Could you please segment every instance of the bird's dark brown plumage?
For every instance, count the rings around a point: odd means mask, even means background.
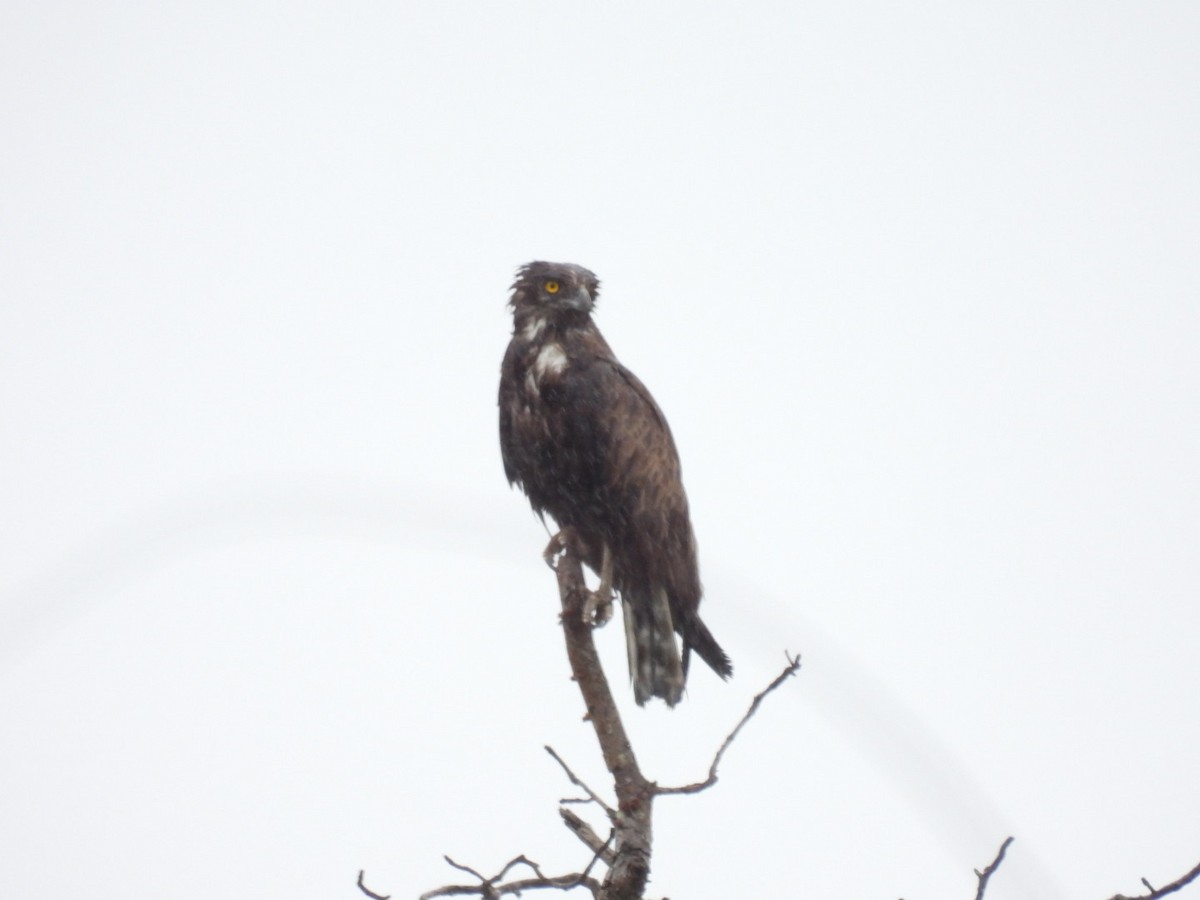
[[[501,447],[507,480],[523,489],[538,514],[550,513],[560,527],[572,531],[590,567],[600,572],[605,546],[611,553],[613,584],[622,598],[632,679],[638,704],[655,695],[673,705],[681,698],[691,649],[723,678],[732,674],[731,663],[697,614],[701,595],[696,549],[676,448],[664,416],[644,385],[617,360],[590,317],[600,284],[592,272],[572,264],[534,262],[522,267],[512,288],[513,334],[502,364],[499,398]],[[676,645],[674,632],[683,640],[682,656]]]

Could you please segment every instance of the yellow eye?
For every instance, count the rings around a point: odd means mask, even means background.
[[[544,285],[546,292],[550,294],[556,294],[560,289],[560,283],[555,280],[547,280]]]

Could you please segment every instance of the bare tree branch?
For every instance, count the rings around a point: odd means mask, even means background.
[[[390,895],[383,895],[376,893],[365,886],[364,881],[365,870],[360,870],[358,874],[357,885],[362,892],[373,900],[390,900]]]
[[[482,883],[489,880],[479,872],[472,868],[458,863],[447,855],[443,856],[445,862],[454,868],[472,875],[479,879]],[[510,862],[500,874],[496,876],[496,880],[504,876],[503,875],[511,865]]]
[[[519,895],[523,890],[550,889],[568,891],[581,886],[597,897],[601,886],[589,874],[601,854],[597,853],[582,872],[559,876],[546,876],[537,863],[522,854],[508,861],[496,875],[486,878],[474,869],[456,862],[448,856],[443,857],[447,863],[456,869],[469,873],[479,879],[480,884],[464,885],[446,885],[422,894],[419,900],[432,900],[439,897],[479,895],[487,900],[495,900],[507,894]],[[504,877],[514,868],[522,865],[532,870],[535,877],[503,882]]]
[[[588,823],[581,817],[566,807],[560,807],[559,812],[562,819],[567,828],[586,846],[599,856],[600,861],[608,865],[612,865],[613,855],[609,847],[613,835],[611,831],[608,839],[602,841]]]
[[[1155,890],[1145,878],[1141,879],[1142,883],[1149,889],[1149,893],[1132,897],[1121,894],[1114,895],[1110,900],[1156,900],[1178,891],[1200,877],[1200,863],[1179,879]]]
[[[1015,839],[1010,835],[1002,844],[995,858],[983,871],[975,870],[975,873],[978,879],[978,887],[975,900],[983,900],[989,879],[999,866],[1003,860],[1008,848]]]
[[[1154,888],[1145,877],[1141,879],[1142,884],[1148,889],[1148,893],[1136,896],[1128,896],[1121,894],[1115,895],[1108,900],[1156,900],[1178,891],[1200,877],[1200,864],[1197,864],[1194,868],[1178,879],[1158,889]],[[982,872],[976,869],[975,873],[979,881],[975,900],[983,900],[989,879],[1004,859],[1007,849],[1015,839],[1010,836],[1003,842],[995,859]]]
[[[586,878],[581,873],[544,879],[532,878],[519,880],[496,885],[486,882],[476,885],[447,885],[422,894],[418,900],[431,900],[441,897],[477,895],[488,900],[495,900],[506,895],[520,895],[523,891],[545,889],[567,891],[582,887],[597,897],[600,888],[594,879]]]
[[[562,609],[561,618],[569,663],[585,703],[587,716],[595,731],[606,767],[613,776],[617,802],[616,812],[610,813],[614,827],[613,847],[614,857],[602,887],[604,900],[640,900],[649,877],[650,863],[653,786],[643,775],[620,717],[596,650],[591,626],[582,615],[588,594],[578,554],[568,541],[564,541],[563,551],[555,567]]]
[[[694,794],[712,787],[718,780],[717,771],[724,754],[743,727],[756,712],[762,701],[768,694],[775,690],[788,678],[794,676],[800,666],[800,656],[791,657],[784,653],[789,663],[783,670],[765,689],[755,696],[748,709],[736,726],[726,737],[715,754],[707,776],[703,781],[677,787],[654,787],[654,794],[659,795]]]
[[[449,884],[424,893],[419,900],[456,896],[477,896],[490,900],[532,889],[570,890],[582,886],[598,900],[641,900],[650,872],[652,804],[658,793],[693,793],[715,782],[717,769],[726,750],[766,696],[799,669],[799,657],[789,659],[787,668],[753,700],[747,712],[719,748],[713,760],[706,783],[680,788],[659,789],[642,774],[596,651],[592,632],[595,624],[581,615],[589,597],[579,556],[569,532],[562,533],[547,549],[547,560],[555,570],[560,591],[561,618],[569,663],[587,710],[585,719],[593,725],[606,767],[613,777],[617,803],[615,809],[579,778],[550,745],[544,748],[560,766],[571,783],[586,793],[587,800],[564,800],[560,802],[594,802],[604,810],[613,826],[610,836],[603,841],[581,817],[560,805],[560,815],[567,826],[594,854],[582,872],[549,878],[525,855],[512,858],[496,875],[488,879],[477,870],[445,857],[447,864],[478,879],[478,884]],[[523,865],[533,870],[532,878],[504,881],[514,867]],[[590,873],[599,862],[609,867],[602,884]],[[387,900],[364,887],[360,872],[359,887],[373,900]]]
[[[578,684],[607,769],[613,777],[618,806],[612,807],[578,777],[550,745],[544,747],[563,770],[570,782],[584,791],[588,798],[564,799],[561,804],[593,802],[603,808],[614,828],[603,842],[587,822],[563,805],[559,811],[564,823],[594,855],[582,872],[547,877],[537,864],[522,854],[511,859],[491,878],[446,856],[447,864],[478,879],[478,884],[446,885],[421,894],[420,900],[457,896],[476,896],[489,900],[541,889],[568,891],[583,887],[596,900],[642,900],[650,872],[652,804],[656,796],[698,793],[715,785],[723,756],[766,698],[800,669],[800,657],[787,655],[787,666],[752,701],[748,709],[716,751],[704,781],[676,787],[660,787],[646,779],[640,769],[599,660],[591,632],[597,623],[582,615],[590,595],[585,584],[579,554],[570,531],[563,530],[546,550],[546,560],[556,572],[562,609],[561,620],[573,679]],[[1157,890],[1144,877],[1141,882],[1150,892],[1136,897],[1116,894],[1109,900],[1159,900],[1200,878],[1200,863],[1191,872]],[[975,870],[978,882],[975,900],[983,900],[990,878],[1002,863],[1014,837],[1005,838],[994,860],[983,871]],[[357,885],[370,900],[390,900],[364,886],[364,872],[360,870]],[[531,869],[533,877],[503,881],[518,865]],[[602,883],[590,875],[599,862],[609,867]]]
[[[581,876],[581,882],[588,877],[592,869],[598,861],[603,861],[611,867],[614,856],[611,849],[611,844],[615,835],[615,830],[609,836],[596,850],[592,859],[584,870]]]
[[[556,760],[563,769],[569,780],[588,794],[588,801],[596,803],[606,812],[611,820],[618,814],[585,783],[580,779],[576,775],[551,746],[545,745],[544,749]],[[580,802],[575,800],[562,800],[561,803],[572,802]]]

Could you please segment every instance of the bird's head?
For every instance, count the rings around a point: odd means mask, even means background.
[[[586,320],[594,306],[598,294],[599,280],[589,269],[574,264],[536,261],[522,266],[512,287],[510,305],[518,319],[541,319],[562,324]]]

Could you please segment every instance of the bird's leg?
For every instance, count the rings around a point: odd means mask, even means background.
[[[572,536],[569,528],[563,528],[552,536],[543,553],[543,559],[552,570],[556,570],[557,558],[567,550]]]
[[[602,545],[602,559],[599,585],[595,591],[588,592],[583,608],[583,619],[585,623],[600,628],[609,621],[613,614],[613,559],[608,543]]]
[[[594,627],[601,627],[609,621],[613,614],[613,560],[611,552],[607,544],[603,544],[600,571],[600,582],[596,590],[587,592],[582,611],[583,622]],[[558,558],[569,549],[581,555],[578,538],[572,527],[565,527],[551,537],[543,553],[543,559],[550,568],[556,570]]]

